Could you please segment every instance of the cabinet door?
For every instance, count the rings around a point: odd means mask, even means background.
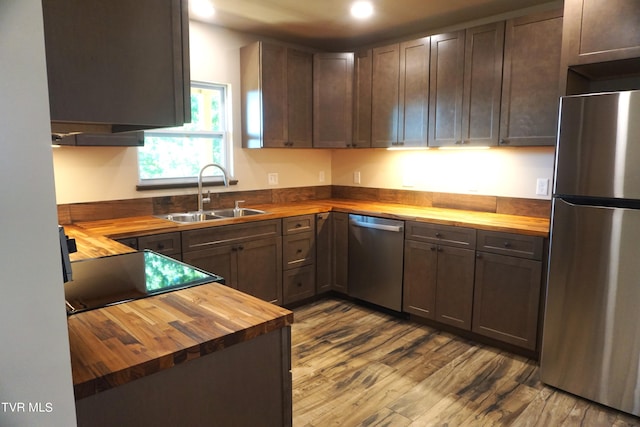
[[[465,36],[464,30],[452,33],[431,36],[431,48],[429,120],[428,131],[429,135],[428,142],[429,146],[443,146],[461,144],[461,128],[463,83]]]
[[[266,301],[276,304],[282,304],[282,248],[281,237],[249,241],[238,245],[237,256],[238,263],[237,264],[238,290],[242,291]]]
[[[429,87],[430,43],[430,37],[425,37],[420,39],[402,43],[400,45],[399,115],[399,126],[398,145],[415,147],[420,146],[427,146],[428,135],[427,131],[428,127]]]
[[[437,270],[437,246],[434,244],[405,240],[404,267],[403,290],[403,311],[409,313],[422,317],[431,319],[435,319],[436,290]]]
[[[182,258],[183,262],[202,269],[211,273],[217,274],[225,279],[225,285],[238,289],[237,249],[236,245],[226,245],[199,251],[187,252],[183,254]]]
[[[500,129],[500,145],[527,146],[555,145],[556,139],[560,89],[560,68],[562,37],[562,9],[537,15],[522,17],[510,20],[506,22],[502,98]]]
[[[502,82],[504,39],[504,21],[465,30],[465,50],[462,110],[462,125],[461,144],[475,146],[494,146],[498,144]]]
[[[247,117],[245,126],[251,126],[250,120],[258,120],[262,116],[262,147],[284,147],[289,138],[288,129],[287,80],[287,49],[281,46],[264,43],[260,43],[259,60],[255,65],[259,68],[253,71],[260,75],[256,77],[258,86],[257,91],[261,90],[261,106],[260,102],[260,93],[254,93],[254,103],[259,105],[251,110],[254,117]]]
[[[313,66],[313,146],[323,148],[347,147],[352,145],[353,131],[353,87],[354,53],[318,53],[313,56]]]
[[[640,3],[636,0],[565,0],[564,5],[565,23],[563,44],[564,42],[568,65],[592,64],[609,61],[636,58],[640,57]]]
[[[326,292],[332,289],[333,271],[333,222],[331,213],[316,214],[316,289],[318,293]]]
[[[348,291],[348,239],[349,229],[348,214],[339,212],[332,213],[333,229],[334,252],[333,257],[333,290],[346,294]]]
[[[299,148],[312,146],[312,128],[313,84],[312,80],[313,60],[312,54],[292,49],[287,49],[287,71],[286,78],[287,86],[286,93],[288,137],[286,146]]]
[[[478,257],[476,261],[476,272],[474,298],[473,331],[479,334],[535,351],[536,345],[541,279],[541,261],[536,261],[482,252],[478,252]]]
[[[398,112],[399,90],[399,44],[392,45],[373,49],[372,76],[372,147],[390,147],[398,141]]]
[[[50,108],[53,132],[67,132],[75,130],[70,123],[106,125],[108,131],[120,131],[181,125],[190,121],[190,89],[188,42],[188,23],[187,2],[178,0],[147,0],[125,1],[67,0],[63,1],[45,0],[42,4],[43,10]]]
[[[442,246],[438,246],[436,301],[436,320],[466,330],[471,330],[472,311],[473,305],[475,254],[474,250]]]
[[[373,51],[370,49],[356,52],[354,56],[354,88],[353,137],[352,147],[371,147],[372,109],[372,62]]]

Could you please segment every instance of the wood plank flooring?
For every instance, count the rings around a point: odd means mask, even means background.
[[[493,348],[475,343],[435,329],[338,299],[325,299],[294,310],[295,323],[292,327],[293,427],[356,426],[488,426],[639,426],[640,419],[587,401],[543,385],[539,380],[537,364],[533,361]]]

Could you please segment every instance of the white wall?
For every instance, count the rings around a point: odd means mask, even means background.
[[[332,160],[332,184],[337,185],[355,185],[353,176],[354,172],[360,172],[361,186],[367,187],[499,196],[508,197],[550,199],[554,160],[554,147],[522,148],[498,148],[479,150],[468,149],[456,150],[388,151],[383,149],[345,150],[334,152]],[[546,196],[536,195],[536,183],[538,178],[549,179],[549,192]]]
[[[4,427],[15,426],[75,426],[75,415],[59,247],[57,239],[57,225],[52,160],[41,4],[40,0],[0,0],[0,136],[2,151],[0,155],[0,202],[3,206],[0,221],[0,289],[0,425]]]

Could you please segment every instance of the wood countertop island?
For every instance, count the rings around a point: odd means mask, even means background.
[[[68,316],[68,327],[76,408],[79,425],[201,425],[202,420],[209,416],[225,425],[250,425],[257,419],[270,425],[286,425],[291,423],[290,326],[293,322],[293,312],[217,283],[209,283]],[[74,226],[65,226],[66,233],[77,241],[78,251],[71,257],[75,260],[131,252],[129,248],[105,237]],[[256,402],[250,411],[237,407],[253,394]],[[206,381],[194,392],[193,385],[199,381]]]

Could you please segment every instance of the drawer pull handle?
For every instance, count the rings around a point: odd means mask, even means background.
[[[302,253],[302,249],[297,249],[297,253]]]

